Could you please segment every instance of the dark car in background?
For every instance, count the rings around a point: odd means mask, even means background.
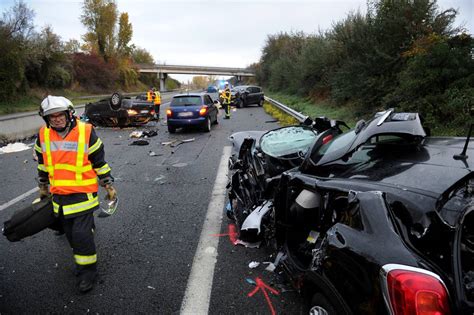
[[[207,87],[206,92],[211,98],[214,101],[219,100],[219,92],[217,87],[211,85]]]
[[[257,86],[247,85],[242,86],[235,86],[231,91],[232,95],[231,104],[239,108],[253,104],[255,104],[261,107],[264,103],[264,94],[262,88]]]
[[[461,154],[466,143],[464,138],[431,138],[426,136],[417,113],[396,113],[389,110],[366,123],[362,121],[353,129],[324,144],[318,139],[300,167],[284,173],[275,194],[274,211],[278,239],[286,256],[282,263],[283,269],[296,287],[308,296],[310,313],[317,314],[474,314],[474,194],[473,149]]]
[[[184,94],[175,95],[171,100],[169,108],[166,110],[168,131],[171,133],[175,133],[177,128],[183,128],[197,126],[202,127],[204,131],[209,132],[212,124],[217,124],[218,109],[215,103],[207,93],[190,93]]]
[[[119,127],[144,125],[155,118],[155,111],[152,102],[128,97],[124,97],[118,93],[114,93],[108,98],[102,99],[96,102],[86,104],[84,114],[89,122],[96,126]]]

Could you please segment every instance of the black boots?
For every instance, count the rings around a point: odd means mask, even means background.
[[[96,280],[97,274],[98,273],[87,273],[80,276],[79,277],[77,285],[78,289],[81,293],[85,293],[93,289]]]

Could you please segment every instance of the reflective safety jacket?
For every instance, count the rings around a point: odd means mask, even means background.
[[[147,93],[147,101],[153,101],[154,97],[155,99],[155,94],[153,90],[149,90]]]
[[[156,91],[155,90],[154,104],[156,105],[160,105],[161,103],[161,96],[160,92]]]
[[[224,89],[221,93],[221,97],[223,100],[223,104],[230,104],[231,100],[231,93],[230,89]]]
[[[102,143],[93,130],[92,125],[79,121],[75,121],[67,135],[63,138],[54,130],[45,126],[41,128],[35,147],[38,158],[38,173],[40,182],[49,182],[50,190],[53,195],[53,210],[57,215],[62,207],[63,216],[74,216],[92,211],[98,207],[99,203],[97,195],[98,189],[98,182],[97,175],[101,178],[110,177],[110,168],[104,160],[104,151]]]

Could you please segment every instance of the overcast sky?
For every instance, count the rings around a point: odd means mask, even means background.
[[[258,61],[268,35],[281,32],[300,31],[311,33],[331,28],[333,22],[342,20],[349,12],[366,11],[366,0],[219,0],[116,0],[119,12],[128,12],[133,28],[132,43],[149,51],[157,62],[172,65],[191,65],[245,67]],[[80,20],[83,1],[77,0],[23,0],[36,14],[34,22],[38,31],[46,25],[51,25],[54,31],[65,41],[73,38],[79,40],[86,31]],[[455,25],[464,25],[470,34],[474,34],[474,0],[438,0],[438,5],[441,9],[454,8],[460,10]],[[3,12],[13,6],[15,0],[0,0],[0,11]],[[180,80],[187,80],[188,76],[171,75]]]

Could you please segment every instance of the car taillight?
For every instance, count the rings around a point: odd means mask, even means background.
[[[333,136],[331,135],[329,135],[323,138],[323,144],[325,144],[332,140],[333,138]]]
[[[171,109],[167,109],[166,112],[167,117],[171,117],[172,116],[172,112]]]
[[[388,301],[392,310],[394,315],[434,315],[451,314],[450,312],[447,289],[441,279],[435,274],[423,269],[399,265],[391,264],[383,266],[384,272],[384,280],[386,287],[386,295],[388,295]]]
[[[200,109],[199,114],[200,116],[204,116],[207,112],[208,111],[208,107],[206,106],[204,106]]]

